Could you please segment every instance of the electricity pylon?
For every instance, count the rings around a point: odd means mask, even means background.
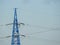
[[[19,32],[18,25],[17,14],[16,8],[17,9],[16,7],[14,13],[14,17],[13,26],[12,37],[11,45],[20,45],[20,38],[19,35],[20,37]]]

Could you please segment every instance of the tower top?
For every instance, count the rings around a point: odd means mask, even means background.
[[[17,13],[16,9],[18,8],[14,8],[14,18],[13,25],[12,36],[12,40],[11,45],[20,45],[20,39],[19,34],[18,23],[17,17]]]

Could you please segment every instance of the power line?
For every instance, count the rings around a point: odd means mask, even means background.
[[[51,31],[58,31],[56,30],[47,30],[45,31],[35,32],[30,34],[24,35],[26,34],[21,34],[18,36],[25,37],[30,37],[32,35],[43,33],[45,33]],[[9,36],[1,37],[0,38],[0,39],[4,38],[8,38],[12,37],[10,34]]]
[[[60,30],[60,28],[58,27],[52,27],[54,28],[50,27],[46,27],[38,25],[34,25],[22,23],[18,23],[19,28],[21,25],[31,27],[38,28],[45,29],[56,30]],[[13,23],[7,23],[9,24],[0,25],[1,26],[6,26],[13,25]]]

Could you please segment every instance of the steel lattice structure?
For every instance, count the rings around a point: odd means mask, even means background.
[[[12,37],[11,45],[20,45],[20,41],[19,32],[18,25],[17,14],[16,8],[17,9],[16,7],[14,13],[14,17],[13,26]]]

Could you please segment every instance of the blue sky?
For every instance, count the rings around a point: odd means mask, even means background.
[[[14,12],[14,8],[19,8],[17,9],[18,21],[21,22],[22,22],[26,24],[30,24],[32,26],[22,26],[20,29],[19,27],[20,33],[28,35],[26,34],[30,34],[36,32],[45,31],[49,30],[53,30],[52,28],[56,29],[55,30],[56,31],[51,31],[43,33],[35,34],[30,37],[24,38],[25,39],[21,38],[21,45],[32,45],[30,44],[35,45],[60,45],[60,0],[0,0],[0,24],[5,24],[13,22]],[[4,37],[5,36],[13,34],[11,33],[12,31],[12,26],[2,26],[1,28],[0,26],[1,31],[0,29],[0,36]],[[0,39],[0,45],[9,45],[7,44],[11,45],[11,38],[7,38],[9,39],[2,39],[4,40]]]

